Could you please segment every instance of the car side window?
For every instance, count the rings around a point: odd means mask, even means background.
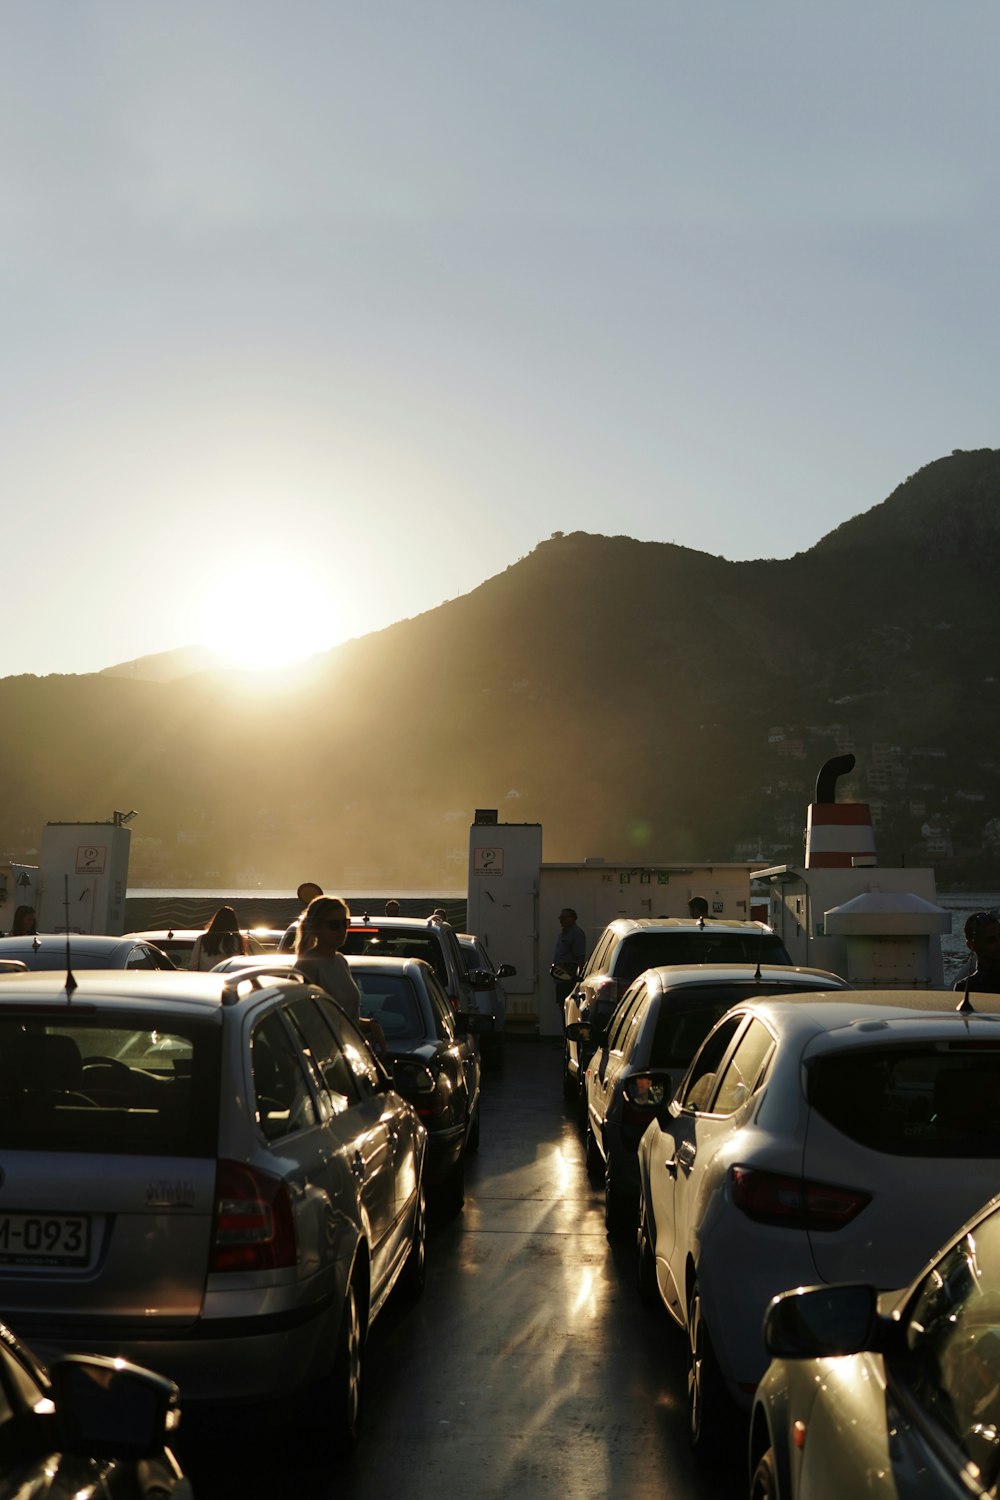
[[[703,1044],[692,1063],[679,1100],[680,1109],[694,1113],[707,1111],[716,1082],[718,1070],[745,1017],[742,1013],[719,1023]]]
[[[130,970],[141,969],[151,970],[160,966],[155,960],[152,951],[143,945],[136,945],[129,953],[125,967]]]
[[[712,1108],[712,1113],[724,1115],[734,1113],[754,1092],[774,1044],[770,1031],[759,1019],[753,1018],[741,1038],[723,1074]]]
[[[454,1041],[455,1037],[454,1016],[448,998],[434,974],[425,974],[425,983],[435,1020],[437,1035],[440,1040]]]
[[[317,1123],[316,1107],[309,1089],[303,1061],[296,1049],[292,1037],[277,1011],[270,1011],[254,1029],[251,1042],[251,1060],[258,1119],[265,1137],[270,1141],[282,1138]]]
[[[605,933],[599,941],[583,970],[583,978],[595,973],[604,973],[607,969],[607,963],[613,942],[613,933]]]
[[[994,1213],[952,1247],[925,1277],[912,1301],[906,1323],[907,1360],[892,1365],[893,1378],[906,1383],[927,1414],[942,1426],[978,1471],[979,1482],[993,1495],[1000,1468],[994,1421],[1000,1387],[1000,1216]]]
[[[311,1058],[317,1070],[321,1084],[327,1095],[332,1113],[341,1113],[358,1100],[357,1086],[337,1038],[324,1019],[314,996],[304,996],[288,1005],[288,1015],[299,1036],[303,1049]]]
[[[333,1001],[325,996],[315,996],[315,1002],[340,1045],[360,1098],[370,1097],[384,1090],[384,1076],[369,1047],[353,1024]]]
[[[629,1030],[638,1008],[645,999],[646,989],[644,984],[636,984],[627,991],[618,1009],[613,1016],[607,1044],[609,1051],[622,1051],[628,1036]]]

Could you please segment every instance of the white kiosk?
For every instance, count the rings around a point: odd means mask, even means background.
[[[131,831],[125,825],[134,814],[115,813],[111,822],[83,823],[47,823],[43,831],[36,901],[36,916],[38,931],[92,933],[120,935],[124,932],[126,893]]]

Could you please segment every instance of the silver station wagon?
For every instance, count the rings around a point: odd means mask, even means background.
[[[269,1399],[309,1388],[308,1410],[332,1437],[349,1446],[358,1436],[365,1333],[398,1280],[418,1294],[425,1275],[424,1129],[349,1020],[325,993],[294,975],[79,972],[75,986],[57,973],[0,975],[0,1309],[35,1348],[124,1355],[177,1381],[184,1401]]]

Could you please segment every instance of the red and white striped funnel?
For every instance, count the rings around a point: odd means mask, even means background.
[[[854,769],[855,756],[848,754],[831,759],[823,766],[817,779],[815,801],[809,806],[806,836],[805,864],[807,868],[851,868],[855,863],[874,865],[877,861],[870,806],[865,803],[852,802],[838,803],[834,800],[837,777]]]

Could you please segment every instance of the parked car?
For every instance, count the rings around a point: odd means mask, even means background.
[[[843,978],[824,970],[785,966],[701,964],[647,969],[626,991],[606,1030],[601,1035],[585,1073],[587,1172],[605,1183],[605,1223],[610,1232],[635,1232],[639,1187],[637,1147],[646,1128],[670,1099],[701,1042],[723,1014],[742,1001],[775,994],[806,993],[851,988]],[[569,1028],[571,1037],[589,1041],[589,1027],[577,1022]]]
[[[435,1189],[446,1207],[457,1211],[463,1204],[466,1155],[478,1149],[480,1134],[480,1058],[468,1024],[453,1013],[448,998],[430,965],[422,960],[353,955],[346,960],[361,991],[361,1014],[382,1028],[395,1089],[412,1104],[427,1131],[427,1184]]]
[[[482,940],[475,935],[459,933],[457,937],[466,970],[472,982],[479,984],[474,993],[474,1006],[480,1018],[478,1037],[484,1063],[487,1067],[503,1067],[503,1044],[508,1002],[503,980],[516,975],[516,968],[509,963],[494,964]],[[492,978],[492,983],[482,984],[480,977],[484,974]]]
[[[564,1003],[564,1027],[581,1022],[591,1028],[586,1041],[567,1033],[564,1052],[563,1081],[566,1097],[584,1106],[583,1080],[597,1040],[630,984],[646,969],[668,965],[714,963],[759,963],[790,965],[792,961],[780,938],[763,924],[755,922],[728,922],[673,918],[641,919],[617,918],[606,927],[587,960],[580,977]]]
[[[175,967],[182,969],[188,968],[197,939],[204,935],[204,928],[168,928],[125,934],[129,938],[154,945],[171,958]],[[256,955],[270,951],[270,945],[262,939],[260,929],[243,929],[242,933],[249,954]]]
[[[106,1500],[144,1496],[165,1500],[191,1500],[191,1488],[169,1446],[181,1418],[177,1387],[171,1381],[127,1362],[92,1356],[70,1356],[47,1367],[4,1325],[0,1323],[0,1493],[5,1497],[35,1497],[39,1500]]]
[[[993,1198],[947,1245],[906,1291],[881,1296],[873,1285],[843,1285],[792,1291],[774,1300],[765,1318],[764,1339],[773,1359],[757,1391],[750,1423],[751,1500],[841,1500],[846,1496],[877,1494],[889,1500],[920,1494],[946,1500],[996,1495],[1000,1473],[1000,1198]],[[1000,1152],[1000,1142],[994,1132],[993,1152]]]
[[[1000,1018],[997,1014],[958,1014],[942,991],[861,991],[834,998],[750,1001],[724,1015],[699,1049],[677,1093],[640,1141],[639,1282],[688,1333],[690,1438],[698,1450],[715,1441],[729,1411],[729,1396],[747,1408],[768,1361],[761,1332],[764,1312],[774,1294],[791,1286],[865,1279],[884,1289],[905,1284],[933,1250],[995,1189],[1000,1132]],[[1000,997],[978,996],[984,1010],[1000,1011]]]
[[[477,1014],[476,991],[491,988],[495,981],[492,973],[485,970],[468,972],[462,955],[455,930],[448,922],[434,918],[405,918],[357,916],[353,915],[343,950],[345,956],[364,953],[383,956],[421,958],[430,963],[446,993],[453,1010],[458,1013]]]
[[[170,957],[153,943],[141,937],[66,933],[42,933],[37,935],[0,938],[0,959],[17,959],[32,971],[66,969],[68,960],[71,969],[162,969],[173,970],[176,966]]]
[[[414,1296],[422,1288],[425,1259],[424,1129],[350,1022],[327,995],[295,975],[80,972],[72,992],[50,974],[0,975],[0,1303],[35,1345],[124,1356],[160,1370],[179,1383],[186,1403],[230,1399],[243,1404],[309,1390],[309,1409],[348,1445],[358,1436],[365,1335],[398,1281]]]

